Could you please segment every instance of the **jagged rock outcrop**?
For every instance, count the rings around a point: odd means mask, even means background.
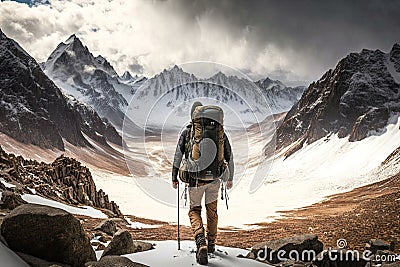
[[[108,195],[102,190],[97,190],[91,174],[88,168],[81,165],[81,163],[74,159],[62,156],[58,157],[53,163],[49,164],[42,162],[40,163],[34,160],[27,160],[22,157],[7,153],[0,147],[0,175],[8,181],[15,181],[21,185],[16,189],[19,193],[31,193],[31,190],[35,190],[36,194],[58,201],[73,205],[81,204],[109,210],[116,216],[123,217],[118,206],[115,202],[109,200]]]
[[[33,204],[25,204],[11,211],[4,219],[1,225],[1,233],[12,250],[24,253],[41,259],[68,264],[74,267],[81,267],[87,262],[96,260],[96,256],[84,231],[79,221],[71,214],[63,210],[51,207]]]
[[[301,147],[305,143],[311,143],[331,133],[337,133],[340,138],[348,137],[349,141],[360,141],[375,131],[379,131],[387,125],[390,116],[400,111],[400,46],[396,43],[388,54],[378,50],[363,50],[359,53],[352,53],[340,61],[334,70],[327,71],[317,82],[313,82],[307,89],[297,104],[289,111],[284,120],[277,130],[277,150],[295,143]]]

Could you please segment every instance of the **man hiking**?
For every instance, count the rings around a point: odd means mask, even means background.
[[[182,132],[179,139],[175,153],[172,174],[172,182],[175,189],[178,187],[178,172],[181,172],[180,168],[183,157],[186,162],[184,164],[188,165],[186,173],[187,179],[183,180],[189,185],[189,191],[190,208],[188,213],[197,248],[196,255],[196,259],[198,263],[204,265],[208,264],[208,257],[207,253],[213,253],[215,250],[215,243],[217,236],[217,229],[218,219],[217,208],[218,192],[222,182],[226,182],[226,189],[231,189],[233,177],[234,169],[233,157],[231,147],[227,136],[223,131],[223,114],[222,109],[216,106],[204,106],[199,102],[195,102],[191,109],[191,123]],[[207,223],[206,236],[201,215],[202,206],[201,205],[203,195],[205,195],[205,202]]]

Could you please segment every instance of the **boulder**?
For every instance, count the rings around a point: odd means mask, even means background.
[[[366,245],[366,249],[371,250],[374,254],[379,250],[387,250],[391,249],[391,244],[383,240],[379,239],[371,239]]]
[[[0,209],[5,209],[12,210],[19,206],[23,204],[27,204],[27,202],[22,199],[20,195],[13,192],[6,191],[2,193],[2,195],[0,205]]]
[[[11,211],[4,219],[1,228],[1,233],[12,250],[21,252],[48,261],[60,263],[78,267],[83,266],[86,262],[97,259],[89,241],[79,221],[69,213],[63,210],[47,206],[32,204],[24,204]]]
[[[114,220],[110,219],[100,222],[94,229],[95,230],[99,230],[111,236],[114,235],[115,232],[117,232],[117,226]]]
[[[261,261],[266,261],[273,264],[276,264],[282,261],[282,259],[287,259],[299,261],[299,260],[307,262],[313,260],[316,255],[321,252],[323,248],[323,244],[318,239],[316,235],[309,234],[307,235],[303,235],[263,242],[257,244],[252,247],[250,255]]]
[[[130,233],[126,230],[121,230],[116,233],[115,234],[112,240],[103,252],[102,257],[107,256],[113,255],[117,255],[130,254],[135,252],[135,248],[134,246],[132,237]]]
[[[125,257],[117,256],[106,256],[101,258],[98,262],[95,261],[86,263],[84,267],[111,267],[109,266],[116,267],[146,267],[148,266],[142,264],[133,262],[129,259]]]
[[[153,244],[147,242],[139,241],[133,241],[133,244],[135,248],[135,253],[138,252],[148,251],[149,250],[154,249],[154,248]]]
[[[153,245],[149,243],[138,241],[133,241],[131,234],[126,230],[121,230],[116,233],[115,234],[112,240],[103,252],[102,257],[106,256],[115,255],[121,255],[128,254],[145,251],[148,250],[153,249]]]

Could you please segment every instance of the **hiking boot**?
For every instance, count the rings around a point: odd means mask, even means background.
[[[215,241],[213,240],[208,240],[207,247],[208,253],[214,253],[215,251]]]
[[[197,248],[196,257],[196,261],[201,265],[207,265],[208,263],[207,247],[206,240],[204,234],[198,234],[195,239]]]

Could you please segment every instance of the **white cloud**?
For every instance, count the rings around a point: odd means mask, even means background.
[[[107,58],[120,74],[129,69],[151,76],[171,65],[190,61],[203,60],[219,62],[245,71],[256,78],[276,73],[293,73],[286,79],[308,79],[308,73],[299,62],[295,52],[280,49],[270,43],[261,48],[256,48],[252,42],[251,28],[245,26],[239,34],[230,32],[228,25],[215,16],[212,11],[203,13],[194,19],[180,13],[173,1],[144,1],[98,0],[94,1],[84,0],[75,0],[65,1],[51,0],[49,5],[39,5],[31,7],[27,5],[14,2],[0,2],[0,27],[8,36],[15,39],[32,55],[40,62],[45,61],[50,54],[61,41],[65,41],[74,32],[95,55],[100,54]]]

